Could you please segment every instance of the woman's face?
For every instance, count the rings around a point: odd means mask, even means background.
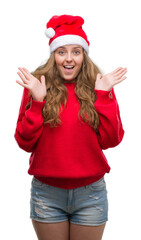
[[[79,45],[64,45],[66,46],[59,47],[55,52],[55,59],[57,67],[58,70],[61,76],[64,80],[70,81],[75,79],[80,71],[82,65],[83,59],[83,48]]]

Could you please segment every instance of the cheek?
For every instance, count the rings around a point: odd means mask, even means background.
[[[62,65],[58,60],[56,63],[57,70],[59,71],[60,75],[61,73],[63,69],[62,70]]]
[[[83,61],[80,61],[77,65],[77,69],[80,70],[81,70],[82,65]]]
[[[84,59],[83,56],[78,60],[77,64],[79,67],[80,69],[82,67],[83,59]]]
[[[61,62],[57,60],[56,63],[57,68],[59,68],[61,66]]]
[[[56,65],[58,72],[59,73],[62,78],[63,76],[63,74],[64,70],[61,64],[57,63],[59,64],[56,63]]]
[[[63,61],[61,57],[60,59],[60,55],[59,57],[56,53],[55,56],[55,60],[57,68],[59,68],[61,66]]]

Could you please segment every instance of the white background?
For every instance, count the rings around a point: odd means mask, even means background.
[[[60,1],[56,0],[52,1],[43,0],[5,1],[0,5],[0,38],[1,42],[0,47],[1,70],[0,89],[0,109],[1,113],[0,120],[0,164],[0,196],[1,205],[0,218],[1,234],[3,240],[7,239],[22,240],[28,239],[35,240],[36,238],[29,216],[30,187],[32,176],[27,175],[29,154],[20,149],[14,139],[14,135],[23,88],[15,82],[18,78],[17,72],[19,67],[25,67],[32,71],[42,63],[47,60],[49,53],[48,40],[44,34],[46,23],[52,15],[69,14],[82,16],[85,20],[84,30],[86,31],[91,45],[89,54],[92,59],[102,70],[105,74],[120,66],[128,68],[127,79],[115,87],[115,90],[120,109],[121,116],[125,132],[124,138],[121,144],[115,148],[104,151],[111,167],[111,172],[105,178],[107,183],[109,203],[109,220],[106,227],[103,240],[110,240],[141,239],[140,225],[141,207],[141,195],[140,164],[141,156],[140,152],[141,144],[140,138],[141,130],[141,115],[140,111],[141,97],[140,89],[141,85],[140,71],[141,47],[140,22],[141,22],[140,5],[140,1],[120,0],[116,1],[112,0],[82,1],[83,0]]]

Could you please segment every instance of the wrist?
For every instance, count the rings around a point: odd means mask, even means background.
[[[33,100],[39,102],[43,102],[45,100],[42,98],[38,98],[32,97]]]
[[[41,99],[36,99],[38,100],[33,99],[34,101],[39,102],[43,102],[45,100]]]
[[[106,88],[102,88],[101,86],[101,88],[97,87],[96,86],[94,90],[107,91],[111,91],[113,87]]]

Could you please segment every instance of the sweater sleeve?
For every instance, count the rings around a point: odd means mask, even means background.
[[[16,127],[15,134],[14,136],[19,146],[19,147],[28,152],[32,152],[36,143],[42,132],[43,128],[43,121],[42,110],[44,105],[46,101],[41,102],[35,101],[29,96],[29,90],[25,89],[24,90],[23,95],[19,112],[19,114]],[[29,109],[27,110],[24,109],[29,101],[31,101],[31,104]]]
[[[95,91],[97,98],[96,102],[95,103],[95,108],[98,113],[100,121],[99,126],[98,128],[99,132],[97,135],[99,143],[102,149],[106,149],[111,148],[116,146],[122,141],[124,134],[124,132],[121,120],[120,114],[119,107],[114,91],[114,89],[110,90],[112,91],[95,90]]]

